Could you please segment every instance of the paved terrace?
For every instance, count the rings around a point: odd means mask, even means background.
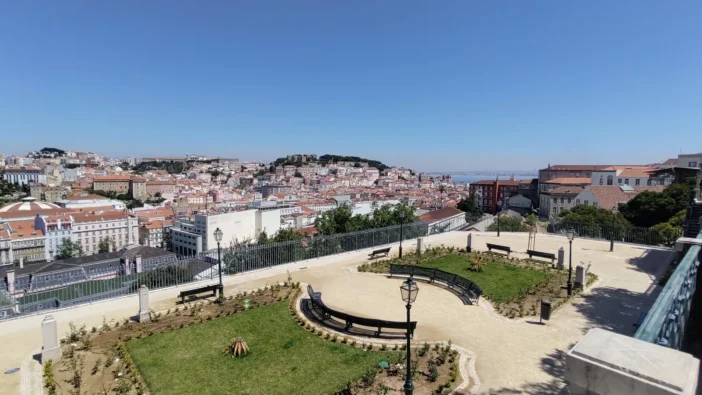
[[[545,326],[534,324],[539,320],[532,318],[510,320],[496,314],[485,299],[478,306],[464,305],[455,295],[438,287],[421,283],[419,296],[412,310],[413,319],[419,321],[414,340],[451,340],[456,344],[476,353],[476,370],[481,382],[480,393],[565,393],[563,378],[565,353],[591,328],[600,327],[631,336],[634,331],[633,324],[641,313],[651,306],[660,288],[654,285],[673,257],[672,251],[633,245],[616,244],[614,253],[609,253],[609,242],[578,239],[573,242],[573,264],[592,262],[591,271],[599,276],[599,280],[587,291],[553,313],[550,321]],[[289,269],[294,280],[312,284],[329,306],[361,315],[396,320],[405,320],[405,311],[399,292],[400,279],[389,279],[381,275],[357,272],[354,267],[365,262],[369,249],[290,264],[225,278],[225,295],[285,280]],[[41,338],[40,323],[46,313],[0,323],[0,341],[2,352],[0,371],[22,366],[22,372],[0,376],[3,393],[34,394],[41,390],[40,367],[31,357],[40,351]],[[69,321],[89,326],[100,326],[104,319],[123,319],[134,315],[138,309],[137,295],[51,312],[58,322],[60,335],[67,333]],[[522,258],[527,246],[527,234],[503,233],[498,239],[494,233],[473,233],[474,249],[486,250],[485,243],[491,242],[510,246]],[[467,232],[452,232],[425,237],[425,245],[465,247]],[[151,307],[157,311],[174,307],[178,291],[173,288],[151,292]],[[551,235],[537,235],[537,250],[556,252],[561,247],[568,249],[566,237]],[[406,252],[414,250],[414,242],[403,244]],[[397,244],[391,253],[397,253]]]

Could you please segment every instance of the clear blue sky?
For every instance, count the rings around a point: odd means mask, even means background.
[[[195,153],[264,160],[292,153],[327,153],[359,155],[427,171],[536,169],[549,163],[647,163],[702,148],[702,1],[589,0],[585,1],[259,1],[50,1],[3,1],[0,8],[0,153],[19,153],[47,146],[97,152],[114,156],[181,155]]]

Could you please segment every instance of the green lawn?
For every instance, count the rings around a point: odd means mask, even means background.
[[[547,278],[548,273],[536,270],[532,270],[510,265],[488,262],[479,273],[471,270],[469,257],[456,255],[448,255],[426,262],[421,262],[420,266],[440,269],[469,279],[482,288],[484,294],[493,302],[503,303],[508,301]]]
[[[383,360],[393,360],[393,352],[364,351],[345,345],[323,340],[298,326],[289,315],[287,302],[279,302],[274,304],[180,329],[128,342],[127,348],[153,394],[286,394],[321,394],[332,393],[342,388],[348,381],[356,379],[368,369]],[[252,351],[246,358],[232,358],[223,354],[224,348],[231,343],[231,339],[241,336]]]

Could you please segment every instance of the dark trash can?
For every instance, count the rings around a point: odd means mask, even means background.
[[[551,313],[552,309],[552,301],[548,299],[542,299],[541,302],[541,314],[540,319],[543,320],[549,320],[550,318]]]

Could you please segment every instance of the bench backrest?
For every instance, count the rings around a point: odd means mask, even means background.
[[[505,246],[488,243],[485,245],[489,248],[491,248],[506,251],[511,251],[511,249],[509,246]]]
[[[533,250],[527,250],[527,254],[530,255],[548,258],[555,258],[555,254],[544,252]]]
[[[377,319],[361,317],[356,316],[333,309],[324,304],[320,296],[315,294],[311,286],[308,285],[308,292],[310,296],[310,300],[313,305],[324,313],[336,318],[358,325],[375,328],[382,327],[380,328],[403,329],[407,328],[407,323],[400,321],[389,321]],[[413,331],[416,327],[416,320],[410,324]]]
[[[458,283],[466,287],[471,291],[479,295],[482,295],[482,289],[476,284],[470,280],[461,276],[438,269],[434,268],[427,268],[411,265],[406,265],[390,264],[390,270],[391,274],[406,274],[427,277],[433,280],[435,279],[446,282]]]

